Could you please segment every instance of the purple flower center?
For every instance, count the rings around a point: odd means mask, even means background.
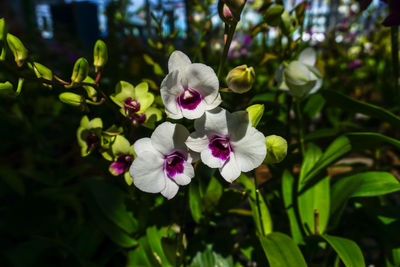
[[[127,116],[129,116],[134,113],[138,112],[140,109],[140,104],[136,99],[132,99],[131,96],[124,101],[124,109]]]
[[[184,169],[184,166],[185,158],[180,152],[176,151],[169,154],[164,157],[164,167],[169,177],[172,178],[177,174],[183,173]]]
[[[199,105],[202,99],[202,97],[199,92],[196,91],[185,87],[184,90],[179,96],[177,100],[180,107],[185,108],[183,109],[193,110]]]
[[[229,137],[224,137],[216,135],[211,138],[210,142],[208,147],[211,149],[211,152],[214,157],[219,158],[224,161],[228,159],[232,150],[233,150],[230,141]]]
[[[99,141],[99,137],[92,131],[90,133],[89,131],[88,137],[87,135],[85,142],[86,140],[87,149],[86,151],[87,153],[98,145]]]
[[[139,125],[143,124],[146,120],[146,116],[145,114],[141,114],[133,113],[130,117],[131,120],[134,125]]]
[[[121,174],[128,170],[132,162],[133,159],[134,158],[130,155],[123,154],[118,156],[117,160],[112,163],[109,168],[111,173],[116,176]]]

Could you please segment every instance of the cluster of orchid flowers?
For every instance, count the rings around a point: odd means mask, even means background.
[[[219,81],[213,69],[205,64],[191,62],[185,54],[179,51],[173,51],[168,62],[168,74],[161,83],[160,94],[165,107],[165,112],[170,119],[177,120],[184,118],[194,121],[194,132],[190,133],[181,123],[163,122],[155,128],[151,136],[137,140],[132,146],[122,134],[122,128],[113,126],[104,131],[101,119],[97,118],[90,121],[85,115],[82,120],[78,132],[78,140],[82,150],[82,156],[89,155],[95,148],[100,148],[103,157],[112,162],[108,170],[114,175],[124,175],[125,180],[129,185],[133,184],[140,190],[150,193],[160,193],[169,200],[177,194],[179,187],[189,184],[196,174],[193,165],[199,159],[210,168],[217,168],[224,179],[231,183],[237,179],[242,172],[248,172],[256,168],[264,162],[273,163],[279,162],[286,156],[287,144],[283,138],[276,136],[266,137],[255,128],[264,110],[262,105],[253,105],[245,111],[230,112],[220,107],[221,100]],[[162,119],[162,113],[154,104],[154,95],[148,91],[148,83],[141,83],[135,87],[128,82],[122,81],[117,84],[114,94],[109,97],[120,107],[121,114],[129,119],[134,126],[143,125],[154,129],[154,123]],[[321,74],[315,66],[316,56],[314,49],[307,48],[300,55],[298,60],[290,63],[277,74],[281,90],[286,90],[299,100],[321,88]],[[255,73],[253,68],[243,65],[235,68],[227,76],[227,83],[231,91],[243,94],[251,88]]]
[[[190,133],[183,125],[176,123],[164,122],[156,127],[150,138],[142,138],[137,140],[132,147],[128,140],[120,134],[121,130],[114,126],[104,132],[101,119],[97,118],[90,121],[86,116],[82,119],[78,134],[78,140],[82,149],[82,155],[86,156],[97,147],[101,147],[103,158],[112,161],[109,169],[112,174],[117,175],[123,174],[128,184],[133,184],[142,191],[152,193],[161,193],[164,197],[171,199],[176,195],[180,186],[187,185],[195,175],[193,163],[200,159],[206,165],[211,168],[218,168],[222,177],[228,182],[232,182],[239,177],[242,171],[247,172],[256,168],[265,160],[267,152],[265,136],[254,127],[247,111],[240,111],[232,113],[220,107],[222,101],[219,91],[219,81],[214,71],[211,67],[198,63],[192,63],[186,55],[178,50],[171,54],[168,64],[168,74],[162,82],[160,92],[167,116],[172,119],[176,120],[184,118],[194,120],[194,132]],[[120,108],[121,113],[131,120],[133,124],[146,124],[153,118],[153,122],[161,119],[161,114],[159,109],[152,107],[155,96],[148,91],[147,83],[142,83],[135,87],[126,82],[120,82],[116,87],[116,92],[110,97]]]

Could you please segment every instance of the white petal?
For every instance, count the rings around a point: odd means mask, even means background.
[[[314,87],[313,87],[309,93],[309,94],[313,94],[315,93],[321,88],[322,84],[322,79],[318,79]]]
[[[189,110],[187,109],[181,108],[182,116],[188,119],[195,119],[199,118],[204,114],[206,105],[204,102],[205,101],[201,101],[197,107],[193,110]]]
[[[137,156],[145,151],[154,150],[153,145],[152,147],[151,139],[149,138],[142,138],[138,140],[134,143],[134,150],[136,154]]]
[[[202,151],[201,152],[201,159],[203,163],[211,168],[220,168],[224,165],[225,161],[224,161],[219,158],[213,156],[211,151],[212,150],[208,148]]]
[[[212,102],[208,103],[206,101],[206,105],[205,110],[211,110],[219,106],[222,102],[221,96],[219,93],[217,96]]]
[[[187,67],[186,71],[182,73],[182,85],[186,86],[199,92],[204,100],[205,100],[208,105],[214,102],[219,92],[219,82],[217,77],[213,69],[206,65],[199,63],[195,63]]]
[[[229,158],[221,168],[219,169],[222,177],[227,181],[231,183],[239,177],[241,173],[241,171],[235,158],[235,156],[232,152]]]
[[[164,190],[161,191],[161,194],[168,199],[172,199],[177,193],[179,189],[179,186],[174,182],[171,179],[167,178]]]
[[[200,152],[206,149],[208,149],[209,141],[208,137],[205,135],[201,136],[198,132],[194,132],[190,134],[185,143],[189,149],[190,149],[196,152]]]
[[[166,177],[163,169],[164,165],[164,160],[161,154],[156,151],[144,151],[134,160],[130,168],[129,172],[133,180],[134,185],[141,190],[145,192],[153,193],[157,193],[164,190],[167,177]]]
[[[299,58],[298,60],[303,63],[311,66],[315,65],[316,61],[316,53],[314,49],[309,47],[305,49],[300,53]]]
[[[164,122],[157,127],[154,131],[151,137],[151,140],[153,147],[164,155],[166,155],[171,152],[175,150],[187,151],[187,148],[184,142],[185,142],[189,135],[188,130],[183,126],[179,124],[175,124],[168,122]]]
[[[187,55],[180,51],[175,51],[169,56],[168,67],[169,73],[174,71],[175,70],[183,71],[191,62]]]
[[[161,83],[160,92],[162,100],[165,106],[166,112],[168,116],[174,119],[178,119],[182,118],[182,113],[180,107],[178,106],[177,99],[180,94],[184,91],[184,89],[181,84],[178,71],[173,71],[168,74]]]
[[[193,179],[194,175],[194,169],[191,163],[185,162],[184,165],[184,172],[180,174],[176,174],[173,178],[174,181],[179,185],[186,185],[190,183],[192,177]]]
[[[247,132],[245,136],[240,140],[233,142],[231,142],[237,163],[241,171],[247,172],[257,167],[262,163],[266,156],[267,150],[266,152],[265,136],[260,132],[253,127],[249,127]]]
[[[199,135],[204,135],[207,133],[212,133],[219,134],[225,136],[229,135],[228,134],[228,128],[227,117],[230,113],[224,109],[218,107],[212,110],[205,112],[203,116],[196,120],[195,121],[194,126]]]
[[[190,163],[194,163],[198,161],[200,158],[200,154],[197,152],[190,150],[189,150],[187,155],[187,159],[186,161]]]

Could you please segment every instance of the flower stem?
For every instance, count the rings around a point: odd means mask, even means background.
[[[399,100],[400,95],[398,83],[399,83],[399,54],[398,56],[399,50],[399,44],[398,40],[399,36],[399,28],[398,26],[395,26],[391,27],[391,37],[392,55],[392,59],[394,86],[394,91],[395,99]]]
[[[303,121],[303,119],[300,107],[300,101],[299,99],[295,99],[296,115],[298,123],[298,129],[300,148],[303,159],[304,161],[305,155],[304,136]]]
[[[226,24],[225,25],[225,29],[226,33],[224,35],[224,48],[222,56],[221,56],[217,74],[219,80],[220,78],[223,66],[226,60],[228,53],[233,37],[234,33],[236,29],[237,23],[233,23],[232,25]]]

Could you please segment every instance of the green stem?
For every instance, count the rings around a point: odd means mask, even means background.
[[[399,84],[399,44],[398,40],[399,38],[399,34],[398,30],[399,30],[398,26],[395,26],[391,27],[391,41],[392,51],[393,71],[394,87],[395,99],[399,99],[400,101],[399,96],[400,96],[398,82]]]
[[[303,119],[300,107],[300,100],[298,99],[295,100],[296,111],[296,115],[298,123],[298,129],[300,148],[303,159],[305,158],[305,153],[304,138]]]
[[[263,236],[265,236],[265,231],[264,229],[262,216],[261,211],[259,199],[258,189],[257,185],[258,185],[257,175],[255,175],[255,193],[257,209],[260,222],[261,231]]]
[[[217,74],[219,80],[220,78],[223,66],[226,60],[228,53],[233,37],[234,33],[236,29],[237,23],[235,23],[231,25],[225,24],[226,29],[225,27],[227,37],[224,47],[223,53],[220,59],[220,61]]]

